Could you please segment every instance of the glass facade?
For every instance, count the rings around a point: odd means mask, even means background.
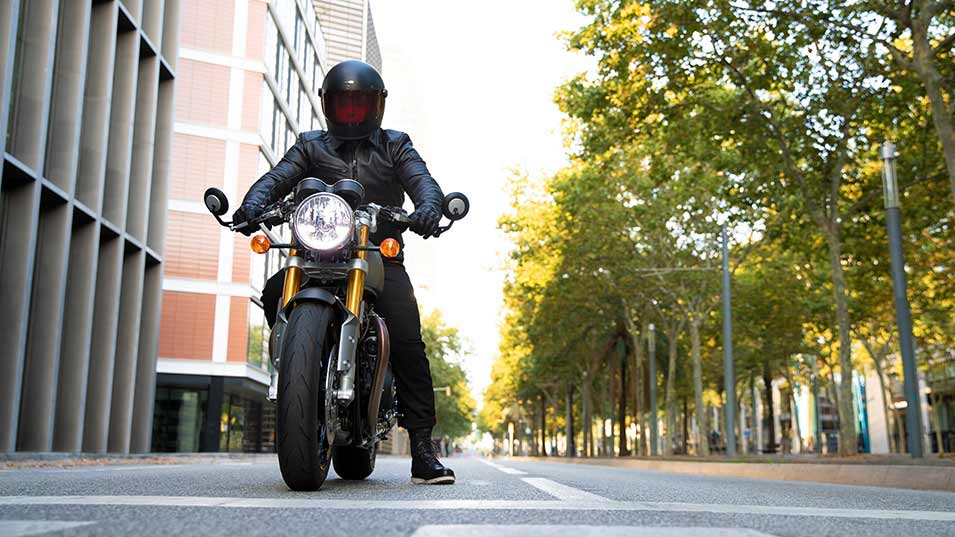
[[[159,387],[156,391],[156,404],[153,425],[153,439],[152,452],[198,452],[200,448],[200,437],[204,418],[207,408],[208,391],[165,387]]]
[[[212,382],[207,378],[163,379],[157,389],[151,452],[270,452],[274,450],[274,431],[275,415],[274,406],[259,393],[251,392],[237,379],[228,379],[224,382]],[[221,403],[216,417],[216,410],[210,417],[209,408],[215,408],[217,401]],[[170,380],[173,385],[161,385]]]

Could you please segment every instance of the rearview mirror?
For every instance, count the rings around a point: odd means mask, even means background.
[[[464,194],[457,192],[452,192],[445,196],[442,209],[445,217],[452,221],[456,221],[465,217],[469,210],[469,200]]]
[[[216,216],[222,216],[229,210],[229,204],[226,196],[220,189],[213,187],[209,187],[205,192],[203,196],[204,202],[207,209],[212,214]]]

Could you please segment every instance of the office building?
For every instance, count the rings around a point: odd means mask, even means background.
[[[359,59],[382,71],[382,59],[376,35],[369,0],[313,0],[316,13],[326,36],[328,60],[331,65],[350,59]]]
[[[146,452],[150,447],[165,235],[167,178],[169,173],[181,0],[0,0],[0,112],[2,169],[0,175],[0,341],[0,452]]]
[[[259,298],[267,277],[281,266],[283,251],[253,255],[248,238],[220,227],[204,208],[201,197],[205,189],[213,185],[225,191],[235,209],[252,182],[277,162],[300,132],[324,128],[317,92],[328,68],[344,58],[363,58],[360,45],[352,57],[337,49],[329,28],[344,35],[358,34],[366,41],[373,32],[367,2],[359,2],[358,20],[366,13],[357,31],[339,17],[356,17],[338,8],[354,2],[298,0],[184,0],[169,193],[168,236],[164,274],[155,411],[152,444],[153,451],[271,451],[274,446],[274,406],[265,399],[269,381],[268,332]],[[380,58],[375,40],[371,49]]]

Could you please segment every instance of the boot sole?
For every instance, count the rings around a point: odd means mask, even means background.
[[[426,485],[449,485],[455,483],[455,476],[441,476],[434,478],[430,479],[426,479],[413,477],[411,480],[413,484]]]

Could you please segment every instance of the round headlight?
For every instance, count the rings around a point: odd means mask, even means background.
[[[353,211],[343,199],[335,194],[325,193],[317,193],[307,198],[300,203],[294,215],[291,226],[297,240],[305,247],[312,250],[336,250],[344,246],[352,238],[354,223]]]

